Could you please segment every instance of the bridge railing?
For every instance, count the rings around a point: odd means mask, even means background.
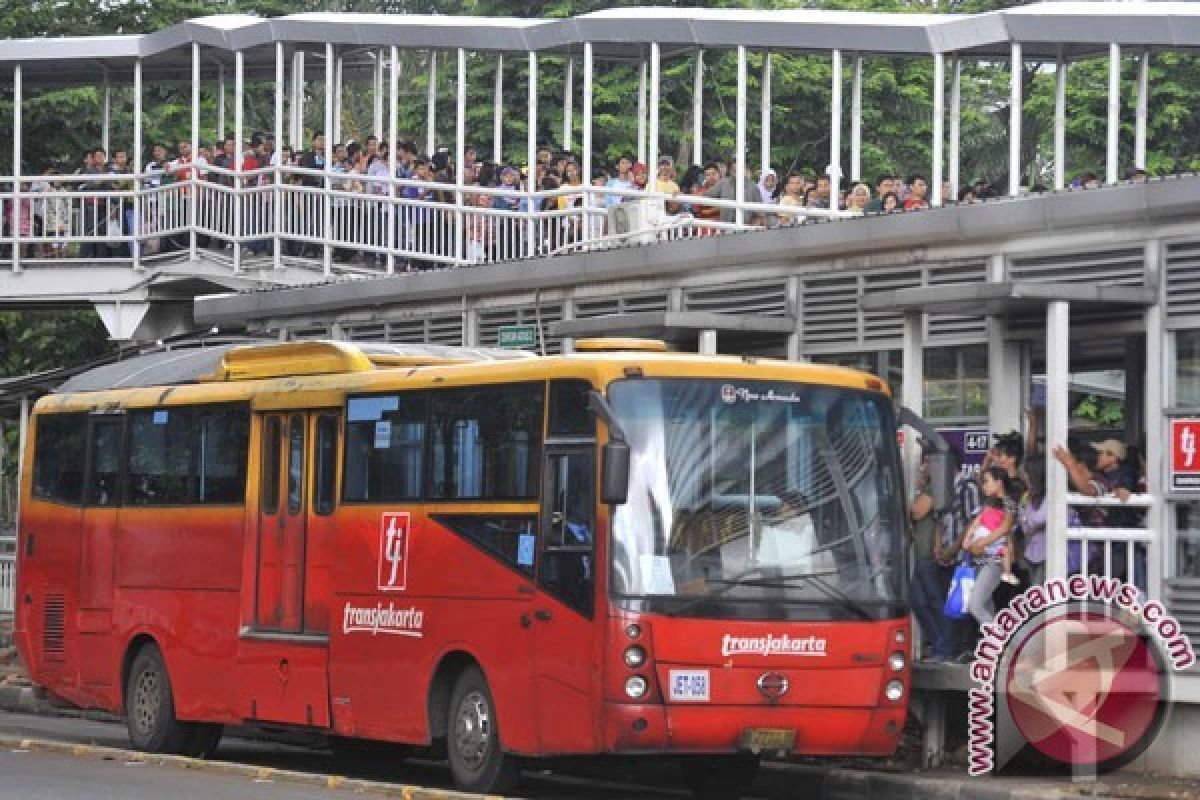
[[[144,261],[188,249],[194,236],[199,247],[233,251],[234,267],[256,258],[332,264],[348,269],[386,270],[401,267],[469,266],[555,253],[689,238],[857,215],[845,212],[608,187],[574,186],[531,192],[525,186],[482,187],[289,167],[269,167],[239,172],[207,165],[173,172],[59,176],[22,182],[17,192],[10,181],[0,198],[4,211],[0,255],[13,269],[66,260],[115,261],[139,268]],[[617,231],[609,228],[609,210],[613,205],[629,210],[634,227]]]

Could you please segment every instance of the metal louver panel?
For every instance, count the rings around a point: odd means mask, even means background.
[[[461,314],[452,314],[442,316],[430,317],[425,320],[425,342],[431,344],[437,344],[455,346],[461,346],[465,344],[463,332],[463,320]]]
[[[1012,259],[1010,263],[1009,274],[1012,279],[1027,280],[1036,282],[1097,283],[1106,285],[1141,286],[1145,284],[1145,255],[1142,247],[1106,250]]]
[[[1186,316],[1200,316],[1200,241],[1169,243],[1166,249],[1165,267],[1166,285],[1166,309],[1168,318],[1178,318]]]
[[[351,341],[386,341],[386,327],[385,323],[380,322],[378,323],[362,324],[343,327],[344,332],[347,339]]]
[[[856,348],[860,344],[859,329],[860,308],[858,275],[806,279],[803,289],[802,328],[805,349],[843,350]]]
[[[330,338],[330,327],[322,325],[308,325],[310,326],[288,327],[288,338],[292,340],[325,339]]]
[[[786,287],[784,283],[773,283],[748,286],[738,285],[724,285],[690,289],[685,296],[685,307],[687,311],[703,311],[728,314],[748,314],[779,317],[786,316],[788,312]]]
[[[613,315],[623,313],[663,311],[667,309],[667,293],[654,293],[642,295],[598,298],[583,298],[575,300],[575,318],[579,319]]]
[[[903,336],[903,315],[893,310],[868,312],[860,310],[862,317],[863,344],[891,344]],[[863,275],[863,293],[878,291],[914,288],[922,285],[923,275],[920,270],[905,270],[907,271],[871,272]]]
[[[1193,650],[1200,650],[1200,579],[1176,578],[1166,581],[1165,599],[1169,612],[1179,623],[1185,635],[1190,639]]]
[[[414,344],[421,344],[426,343],[426,320],[422,318],[411,318],[413,319],[395,320],[387,322],[386,341],[391,343]]]
[[[65,656],[65,594],[48,594],[44,599],[42,647],[44,658],[51,660],[63,660]]]
[[[941,338],[986,338],[986,319],[981,316],[962,316],[947,314],[929,314],[927,321],[927,333],[930,340]],[[932,266],[927,269],[925,285],[932,286],[967,283],[978,284],[986,282],[987,274],[987,265],[983,260],[964,263]]]

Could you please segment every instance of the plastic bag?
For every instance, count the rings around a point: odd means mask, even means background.
[[[976,576],[976,569],[965,558],[955,570],[944,607],[944,613],[947,618],[955,620],[963,619],[969,615],[969,605],[971,593],[974,587]]]

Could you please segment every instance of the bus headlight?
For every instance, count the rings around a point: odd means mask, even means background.
[[[902,630],[896,630],[894,637],[895,641],[901,644],[906,641],[906,633]]]
[[[631,669],[637,669],[646,663],[646,652],[642,647],[634,645],[628,648],[624,652],[624,661],[627,667]]]
[[[625,683],[625,691],[628,696],[633,699],[640,699],[646,694],[648,687],[647,681],[644,677],[635,675],[629,678]]]
[[[892,680],[887,685],[885,689],[885,697],[890,701],[894,702],[898,701],[903,697],[904,691],[904,687],[902,682],[898,680]]]
[[[892,670],[898,672],[903,670],[906,665],[906,657],[902,652],[898,651],[892,653],[889,659],[889,665]]]

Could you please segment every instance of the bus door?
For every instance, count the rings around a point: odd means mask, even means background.
[[[595,607],[596,575],[595,447],[591,444],[547,444],[544,468],[540,556],[538,560],[538,589],[534,613],[534,664],[539,735],[543,752],[587,751],[595,746],[593,695],[598,677],[596,644]]]
[[[241,644],[241,686],[243,715],[253,719],[318,726],[328,725],[328,639],[322,630],[307,630],[305,613],[310,529],[310,515],[314,514],[316,485],[314,463],[317,457],[313,433],[323,415],[312,411],[260,414],[260,471],[253,583],[255,595],[252,622]],[[325,615],[315,615],[323,629]]]
[[[89,653],[88,657],[79,660],[81,685],[86,686],[110,685],[114,674],[111,635],[114,579],[114,557],[118,524],[122,467],[122,446],[125,428],[125,414],[90,414],[88,422],[87,451],[83,454],[85,469],[80,555],[78,622],[81,652]]]

